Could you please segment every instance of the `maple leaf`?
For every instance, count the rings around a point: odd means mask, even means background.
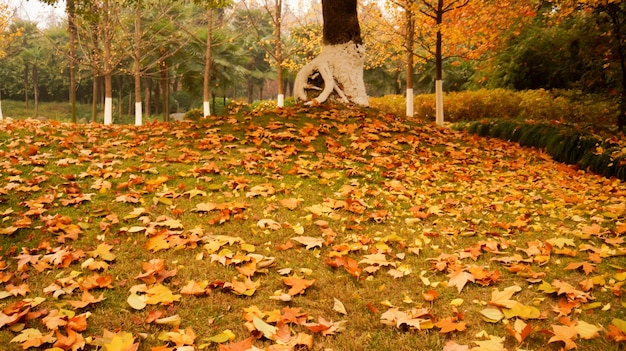
[[[198,296],[203,295],[206,293],[206,289],[208,285],[208,281],[207,280],[199,282],[194,281],[196,280],[192,280],[188,282],[188,284],[183,287],[180,292],[183,295],[191,295]]]
[[[504,342],[505,338],[501,338],[496,336],[489,336],[489,340],[477,341],[472,342],[478,345],[478,346],[471,349],[471,351],[508,351],[508,349],[504,347]]]
[[[573,270],[582,269],[586,276],[587,275],[588,275],[594,271],[595,271],[596,267],[593,265],[585,261],[586,262],[573,262],[569,263],[566,267],[563,268],[566,270]]]
[[[54,331],[57,339],[53,346],[60,349],[65,350],[73,350],[71,351],[81,350],[86,346],[86,342],[82,335],[73,330],[69,328],[65,328],[65,332],[67,336],[62,334],[59,330]]]
[[[145,272],[135,277],[135,279],[139,279],[143,281],[147,284],[151,284],[163,282],[166,279],[176,275],[176,270],[166,271],[165,268],[165,264],[164,260],[160,259],[153,259],[148,262],[142,262],[142,267]]]
[[[315,333],[320,333],[325,336],[329,335],[333,335],[339,332],[343,331],[343,324],[345,324],[345,321],[341,321],[337,322],[328,321],[321,317],[318,317],[318,323],[305,323],[303,324],[306,328]]]
[[[135,351],[139,348],[139,343],[135,343],[132,333],[122,331],[114,333],[104,329],[102,337],[96,337],[92,344],[97,346],[101,346],[104,350],[109,351]]]
[[[91,304],[97,303],[102,301],[106,299],[104,297],[102,293],[98,298],[96,298],[87,291],[84,291],[81,300],[73,300],[67,301],[70,305],[76,309],[84,308],[85,307]]]
[[[33,347],[39,347],[44,344],[51,343],[55,342],[54,331],[52,331],[48,334],[44,335],[37,329],[33,328],[29,328],[21,331],[21,333],[13,338],[10,342],[15,343],[20,343],[24,350]]]
[[[186,345],[193,345],[196,338],[196,334],[191,327],[187,327],[184,331],[180,330],[169,332],[166,333],[166,340],[174,343],[178,347]]]
[[[293,237],[289,239],[297,242],[305,246],[307,250],[312,249],[316,247],[322,247],[324,242],[323,238],[319,237],[300,236],[294,237]]]
[[[564,349],[568,350],[578,347],[574,341],[576,338],[578,333],[575,326],[552,325],[554,335],[549,339],[549,343],[555,342],[559,342],[559,341],[564,343]]]
[[[388,261],[386,256],[382,253],[377,253],[375,254],[365,255],[363,260],[362,260],[358,262],[359,264],[363,263],[372,265],[383,266],[389,266],[396,267],[397,263],[395,262]]]
[[[232,290],[236,295],[252,296],[256,291],[261,284],[260,280],[253,281],[248,277],[243,281],[241,282],[234,278],[232,280],[229,284],[227,281],[224,285],[224,287]]]
[[[316,280],[309,280],[302,278],[297,277],[293,277],[283,278],[283,283],[290,287],[288,293],[291,297],[299,294],[304,294],[305,290],[313,284]]]
[[[506,324],[505,328],[520,344],[529,336],[532,331],[532,327],[521,319],[516,319],[513,325],[509,324]]]
[[[100,257],[102,260],[107,261],[111,261],[115,260],[116,256],[112,253],[110,252],[113,247],[112,245],[109,245],[105,243],[100,243],[95,250],[89,252],[90,255],[95,258]]]
[[[492,296],[489,304],[500,307],[509,308],[513,308],[518,302],[510,299],[514,294],[522,290],[522,288],[518,286],[512,286],[506,288],[502,291],[495,289],[492,290]]]
[[[296,210],[302,200],[294,198],[290,198],[288,199],[283,199],[278,202],[284,207],[291,210]]]
[[[446,342],[442,351],[469,351],[469,346],[467,345],[461,345],[451,340],[450,340]]]
[[[146,291],[148,298],[145,302],[151,305],[158,304],[169,305],[176,301],[180,301],[182,295],[173,294],[171,290],[162,284],[157,285],[152,287]]]
[[[464,287],[469,281],[474,282],[474,275],[466,271],[462,270],[458,270],[453,272],[448,275],[450,278],[448,282],[448,286],[452,286],[456,287],[458,292],[460,293]]]
[[[60,327],[64,326],[68,324],[67,315],[61,313],[61,311],[57,309],[54,309],[47,314],[42,320],[42,321],[46,326],[49,330],[56,330]]]
[[[253,337],[250,337],[246,339],[238,342],[231,342],[227,345],[219,344],[219,351],[248,351],[251,347],[252,349],[252,343]]]
[[[439,328],[440,328],[440,333],[449,333],[455,331],[464,331],[466,328],[466,323],[463,321],[457,321],[457,319],[453,317],[447,317],[445,318],[440,320],[436,323],[434,325]]]

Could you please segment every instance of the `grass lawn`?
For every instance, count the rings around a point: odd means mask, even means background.
[[[292,350],[622,350],[626,339],[626,307],[622,298],[626,276],[626,184],[555,163],[547,154],[500,140],[484,138],[399,117],[372,109],[348,109],[325,106],[309,108],[293,107],[266,112],[248,111],[193,122],[149,123],[141,127],[66,124],[53,121],[21,120],[0,122],[0,308],[0,350],[245,350],[249,349]]]

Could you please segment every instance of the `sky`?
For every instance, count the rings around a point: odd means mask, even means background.
[[[63,0],[58,1],[59,5],[53,6],[47,5],[37,0],[8,0],[9,10],[15,10],[18,17],[27,20],[42,24],[49,23],[54,16],[64,18],[65,1]]]

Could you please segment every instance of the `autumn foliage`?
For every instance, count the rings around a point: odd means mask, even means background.
[[[626,339],[623,296],[626,219],[626,186],[618,180],[601,177],[556,162],[543,152],[503,141],[424,124],[372,109],[352,110],[329,106],[240,112],[193,122],[153,123],[142,127],[63,124],[30,120],[0,123],[0,214],[0,343],[9,349],[64,350],[282,350],[406,348],[455,350],[574,349],[617,349]]]

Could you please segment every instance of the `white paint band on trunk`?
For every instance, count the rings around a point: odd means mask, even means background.
[[[409,117],[413,117],[414,115],[414,92],[412,88],[407,88],[406,93],[406,116]]]
[[[436,80],[435,84],[436,86],[436,123],[439,127],[444,125],[444,117],[443,94],[443,81],[441,80]]]
[[[210,106],[210,102],[208,101],[204,101],[203,104],[203,115],[206,119],[206,117],[211,115]]]
[[[141,126],[142,124],[142,103],[140,102],[135,102],[135,125],[137,126]]]
[[[284,108],[284,94],[278,94],[277,99],[277,106],[282,108],[283,106]]]
[[[105,99],[104,118],[104,125],[111,125],[112,123],[112,98],[110,97],[106,97]]]

